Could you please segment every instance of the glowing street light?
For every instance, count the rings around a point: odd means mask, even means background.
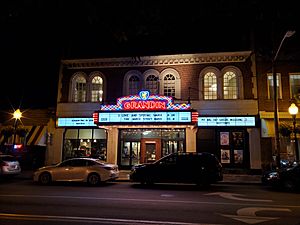
[[[275,63],[278,55],[280,51],[282,45],[285,39],[290,37],[294,35],[295,33],[295,31],[287,31],[282,39],[274,57],[272,61],[272,71],[273,81],[274,107],[274,119],[275,143],[274,148],[275,146],[276,161],[277,167],[280,167],[280,149],[279,130],[279,126],[278,107],[278,99],[277,80],[277,75],[275,69]]]
[[[16,136],[16,132],[18,120],[20,120],[22,116],[22,111],[21,113],[20,109],[16,109],[18,110],[15,110],[13,114],[13,118],[15,119],[14,125],[14,129],[13,144],[13,149],[15,145]]]
[[[295,151],[296,159],[298,162],[299,158],[298,143],[296,129],[296,116],[298,113],[298,108],[295,103],[292,103],[289,108],[289,112],[292,116],[293,120],[293,130],[295,145]]]

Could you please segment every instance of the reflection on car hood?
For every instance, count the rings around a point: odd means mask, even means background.
[[[137,164],[132,167],[133,168],[139,168],[153,165],[153,163],[144,163],[142,164]]]
[[[36,170],[40,171],[38,170],[50,169],[55,167],[58,165],[50,165],[52,166],[47,166],[41,167]]]

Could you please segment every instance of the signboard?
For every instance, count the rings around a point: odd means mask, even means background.
[[[113,105],[101,105],[100,110],[93,113],[94,123],[98,125],[122,124],[127,123],[142,123],[151,124],[164,123],[166,124],[171,123],[192,124],[190,123],[196,124],[198,119],[198,112],[192,111],[189,103],[176,104],[173,103],[173,98],[169,96],[155,95],[151,95],[149,91],[143,90],[136,95],[132,95],[123,97],[117,99],[117,104]]]
[[[106,123],[191,123],[192,121],[192,112],[188,111],[184,112],[180,111],[167,112],[163,111],[158,111],[154,112],[99,112],[98,115],[98,121],[99,125]]]
[[[169,110],[187,110],[191,108],[191,105],[187,103],[178,104],[174,104],[173,102],[173,98],[168,96],[156,95],[150,95],[150,91],[145,90],[138,92],[138,95],[135,95],[125,96],[117,99],[117,104],[115,105],[101,105],[100,110],[103,111],[135,111],[139,110],[144,111],[148,111]]]
[[[94,123],[92,116],[91,118],[58,118],[57,125],[59,127],[84,127],[97,126]]]
[[[256,124],[255,123],[255,116],[243,116],[239,117],[198,117],[198,126],[245,126],[249,127],[253,126],[253,128]]]

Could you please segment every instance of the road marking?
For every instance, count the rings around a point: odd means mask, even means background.
[[[242,194],[229,193],[223,192],[215,192],[213,193],[209,193],[204,195],[210,196],[213,195],[218,195],[222,197],[227,199],[243,201],[262,202],[272,202],[272,200],[260,199],[253,199],[245,198],[235,197],[238,196],[246,196]]]
[[[35,198],[64,199],[68,200],[69,199],[80,199],[85,200],[106,201],[110,201],[110,202],[114,201],[121,202],[121,201],[126,202],[143,202],[162,203],[166,203],[171,204],[169,203],[180,204],[199,204],[204,205],[202,204],[215,205],[228,205],[245,206],[254,205],[254,203],[241,203],[225,202],[219,201],[215,202],[209,201],[203,201],[181,200],[173,200],[169,199],[169,198],[165,200],[163,199],[148,199],[126,198],[110,198],[96,197],[92,197],[82,196],[84,197],[76,196],[62,196],[58,195],[54,196],[44,195],[8,195],[0,194],[0,199],[1,197],[8,198],[6,197],[15,198]],[[277,207],[296,208],[300,208],[300,205],[276,205]],[[274,204],[271,204],[267,205],[263,205],[269,207],[274,207]]]
[[[122,224],[149,224],[178,225],[219,225],[221,224],[195,223],[178,222],[170,221],[164,221],[142,220],[123,219],[107,218],[103,218],[85,217],[63,216],[41,215],[19,214],[12,214],[0,213],[0,218],[2,219],[13,220],[20,220],[41,221],[56,221],[73,222],[80,223],[78,222],[90,223],[111,224],[117,224],[115,223]]]
[[[162,194],[159,196],[164,197],[174,197],[174,195],[170,194]]]
[[[219,214],[225,217],[229,217],[229,218],[237,220],[248,224],[255,224],[264,222],[277,219],[280,219],[280,217],[268,217],[256,216],[256,212],[259,211],[274,211],[291,212],[291,210],[286,208],[274,208],[254,207],[249,207],[247,208],[242,208],[238,210],[237,211],[237,215],[233,215]]]

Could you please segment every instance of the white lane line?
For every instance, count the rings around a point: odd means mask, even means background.
[[[65,216],[61,216],[41,215],[19,214],[12,214],[0,213],[0,218],[4,219],[3,218],[12,220],[14,219],[23,220],[54,221],[76,222],[95,223],[110,223],[131,224],[150,224],[181,225],[217,225],[219,224],[197,223],[175,222],[173,221],[164,221],[142,220],[123,219],[105,218],[83,217]]]
[[[216,202],[204,201],[200,201],[178,200],[170,200],[169,198],[165,199],[146,199],[124,198],[111,198],[95,197],[91,197],[69,196],[62,196],[58,195],[54,196],[44,195],[0,195],[0,199],[2,197],[29,198],[43,198],[64,199],[72,199],[93,200],[99,200],[114,201],[121,202],[119,201],[130,202],[154,202],[161,203],[190,204],[200,204],[221,205],[230,205],[247,206],[252,205],[255,203],[231,203],[218,201]],[[272,207],[293,208],[300,208],[300,205],[280,205],[268,204],[264,204],[262,205]],[[259,203],[255,204],[256,206]]]

